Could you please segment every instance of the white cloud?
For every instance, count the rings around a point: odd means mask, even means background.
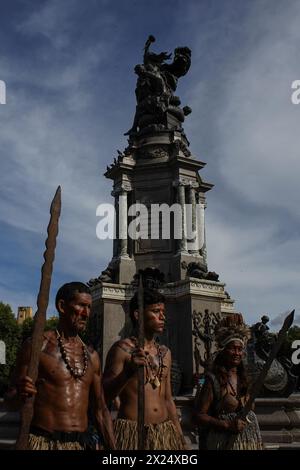
[[[222,69],[217,60],[217,53],[212,49],[212,60],[216,60],[215,69],[219,74],[210,81],[200,78],[188,95],[193,108],[190,140],[193,148],[204,148],[212,153],[201,157],[208,163],[205,172],[210,172],[209,180],[216,183],[216,187],[208,194],[207,223],[208,253],[209,269],[218,271],[221,280],[226,282],[228,291],[236,301],[236,307],[241,310],[249,321],[256,321],[262,313],[268,313],[272,318],[291,307],[299,309],[298,293],[300,280],[299,267],[300,240],[299,235],[299,182],[300,167],[298,130],[300,115],[300,106],[291,105],[291,82],[300,78],[300,70],[298,60],[300,6],[298,2],[288,2],[274,7],[274,2],[253,2],[247,18],[239,25],[228,23],[229,36],[224,39],[224,51],[228,48],[227,38],[241,28],[244,39],[235,50],[230,51]],[[195,40],[198,58],[204,53],[201,31]],[[219,33],[215,30],[213,34],[204,37],[204,44],[215,43]],[[287,222],[293,222],[293,227],[286,226]],[[214,196],[212,192],[217,192],[219,200]]]
[[[70,277],[85,281],[100,274],[112,254],[111,242],[100,242],[96,237],[96,208],[100,202],[111,200],[110,191],[111,185],[101,174],[108,162],[107,155],[110,155],[109,124],[103,113],[97,111],[97,117],[92,105],[101,87],[103,77],[97,77],[97,87],[87,88],[82,84],[95,82],[95,70],[115,45],[117,38],[108,42],[104,39],[88,45],[84,51],[68,54],[66,59],[50,50],[47,58],[43,57],[43,50],[39,51],[41,63],[34,61],[31,68],[15,58],[0,58],[0,69],[8,79],[9,89],[9,103],[0,109],[2,118],[0,141],[2,152],[2,166],[0,196],[0,219],[17,231],[24,230],[41,235],[41,258],[32,260],[32,265],[39,271],[49,216],[50,202],[58,185],[62,186],[62,211],[54,274],[58,274],[68,282]],[[37,34],[42,31],[48,36],[55,39],[57,30],[67,17],[68,8],[64,9],[59,2],[53,2],[34,14],[17,29],[28,35]],[[9,300],[14,306],[33,301],[33,297],[23,292],[13,293],[6,287],[0,287],[0,298]],[[100,21],[107,23],[111,17],[103,14]],[[67,23],[64,32],[66,46],[69,32]],[[95,130],[94,120],[97,120],[97,134]]]
[[[29,291],[16,289],[14,285],[12,288],[3,287],[5,286],[0,285],[0,301],[3,301],[4,303],[8,303],[5,299],[9,299],[9,303],[12,309],[13,313],[17,316],[18,308],[20,306],[29,306],[33,307],[34,312],[36,309],[36,297],[28,292]]]
[[[267,313],[272,318],[289,307],[299,309],[298,288],[300,283],[299,262],[298,247],[298,240],[288,240],[284,242],[277,242],[273,240],[273,234],[276,228],[272,226],[265,226],[263,230],[259,230],[255,227],[231,226],[219,217],[215,220],[213,212],[207,217],[208,247],[208,255],[209,269],[217,271],[220,275],[220,281],[226,283],[226,288],[236,301],[236,308],[242,312],[250,323],[256,321],[262,313]]]
[[[298,176],[300,169],[298,126],[300,115],[300,107],[291,104],[291,82],[300,77],[300,71],[296,60],[300,35],[299,29],[300,7],[297,3],[282,6],[281,11],[271,17],[271,26],[260,40],[253,44],[253,48],[235,69],[223,89],[225,98],[220,107],[220,116],[217,122],[219,139],[218,149],[222,149],[222,156],[220,160],[221,172],[227,182],[246,199],[257,204],[283,208],[294,216],[299,217],[299,191]],[[268,26],[269,18],[264,18]],[[249,29],[254,26],[250,22]]]
[[[291,311],[292,310],[287,310],[289,311],[283,312],[272,319],[271,324],[274,327],[281,327],[286,317]],[[295,315],[293,325],[299,325],[300,323],[300,315]]]
[[[285,2],[273,7],[274,2],[253,2],[246,18],[238,25],[235,16],[221,13],[217,20],[211,19],[210,28],[199,28],[200,2],[190,2],[194,5],[180,21],[183,25],[179,33],[196,31],[191,72],[184,80],[186,88],[184,102],[192,106],[193,112],[185,126],[192,148],[199,159],[207,161],[208,178],[217,185],[208,195],[207,228],[209,269],[217,271],[246,317],[256,322],[262,312],[274,317],[291,306],[298,309],[299,263],[300,244],[297,232],[289,234],[289,227],[283,227],[290,216],[298,227],[299,209],[298,173],[300,169],[298,129],[300,106],[291,105],[291,82],[300,78],[298,58],[300,6],[298,2]],[[72,2],[73,9],[56,0],[39,7],[17,27],[18,33],[36,40],[36,59],[30,64],[19,58],[0,58],[0,69],[7,84],[8,104],[1,108],[1,127],[0,144],[3,158],[1,179],[0,218],[13,227],[45,234],[49,204],[57,185],[62,184],[63,209],[55,269],[63,276],[93,277],[99,274],[111,255],[111,243],[96,240],[96,206],[103,201],[110,201],[111,182],[105,180],[100,171],[112,160],[111,149],[119,147],[120,136],[116,127],[116,116],[126,112],[119,103],[103,106],[107,92],[103,92],[102,102],[96,94],[111,89],[110,75],[123,49],[117,50],[118,39],[115,28],[113,34],[108,29],[115,22],[121,31],[123,22],[105,9],[99,21],[100,35],[95,42],[87,42],[78,49],[72,40],[76,23],[72,15],[83,2]],[[243,28],[243,40],[232,52],[230,40],[239,34]],[[108,58],[113,64],[110,72],[97,73]],[[202,69],[202,56],[211,72]],[[132,117],[129,111],[126,118],[130,122]],[[20,298],[26,298],[26,293],[20,292]],[[219,203],[215,198],[213,192],[218,193]],[[93,109],[95,99],[99,108]],[[2,294],[13,296],[6,290]],[[46,44],[37,38],[46,39]]]
[[[72,46],[72,32],[80,33],[76,28],[78,25],[76,20],[87,12],[80,0],[69,0],[65,3],[58,0],[51,0],[34,9],[27,17],[16,26],[16,30],[26,35],[38,38],[41,37],[46,38],[53,47],[58,50],[64,50]],[[103,10],[100,19],[102,26],[111,26],[114,22],[114,16]],[[97,0],[97,3],[103,6],[107,5],[107,0]]]

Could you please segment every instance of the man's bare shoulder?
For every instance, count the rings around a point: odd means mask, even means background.
[[[58,343],[56,331],[52,330],[47,330],[49,331],[44,331],[43,336],[43,341],[41,351],[43,353],[49,354],[55,356],[57,352],[58,348]]]
[[[92,346],[94,345],[89,344],[85,344],[85,346],[92,361],[100,361],[99,354],[97,350]]]
[[[133,338],[123,338],[125,339],[121,339],[114,343],[111,348],[111,353],[115,353],[120,352],[120,350],[128,354],[131,354],[133,350],[137,347],[136,344],[136,343]]]
[[[84,343],[87,349],[90,354],[91,355],[98,352],[96,350],[93,346],[94,345]]]
[[[52,330],[47,330],[49,331],[44,331],[43,335],[43,339],[47,341],[47,342],[56,343],[57,339],[57,336],[56,331]]]
[[[131,354],[136,347],[135,343],[129,338],[124,338],[126,339],[121,339],[114,343],[111,347],[108,353],[106,358],[105,371],[106,374],[114,370],[116,366],[118,367],[125,363],[129,358]]]
[[[45,343],[46,343],[50,342],[54,344],[56,341],[56,335],[55,331],[51,330],[49,330],[43,332],[43,347],[45,347]],[[32,346],[33,337],[31,336],[30,336],[23,341],[22,346],[21,345],[22,350],[30,350]]]
[[[94,368],[97,371],[101,369],[101,364],[99,354],[95,348],[90,344],[87,345],[85,344],[87,350],[89,355],[89,357]]]

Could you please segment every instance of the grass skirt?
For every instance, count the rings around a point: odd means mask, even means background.
[[[247,424],[242,432],[234,435],[229,432],[224,432],[213,429],[210,430],[207,437],[207,450],[262,450],[263,448],[262,441],[257,418],[254,412],[250,410],[248,417],[251,422]],[[229,420],[233,420],[238,417],[236,413],[221,414],[218,419]],[[233,440],[233,435],[236,438]]]
[[[47,437],[42,436],[38,436],[34,434],[29,434],[29,438],[28,449],[31,450],[84,450],[84,446],[77,441],[73,442],[61,442],[57,440],[53,440]]]
[[[145,425],[146,430],[145,447],[148,450],[181,450],[184,448],[182,438],[179,434],[173,422],[169,420],[158,424],[153,424]],[[116,441],[117,450],[137,450],[138,445],[137,432],[137,423],[138,422],[124,419],[117,419],[114,423],[114,430]]]

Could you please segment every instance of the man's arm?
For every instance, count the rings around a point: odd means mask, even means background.
[[[113,426],[111,416],[108,410],[105,402],[103,389],[101,367],[100,360],[97,352],[94,351],[91,356],[92,361],[94,368],[94,374],[92,386],[92,391],[94,395],[95,411],[95,417],[97,425],[103,437],[105,443],[109,449],[115,449],[115,442],[113,430]]]
[[[182,443],[185,449],[189,449],[185,441],[182,430],[180,425],[176,408],[172,395],[171,386],[171,353],[169,349],[166,355],[166,361],[168,369],[166,380],[166,388],[165,397],[166,405],[168,412],[169,419],[173,422],[182,441]]]
[[[23,344],[18,354],[16,364],[15,370],[13,374],[11,384],[4,398],[5,402],[5,406],[8,410],[13,411],[19,410],[23,403],[23,400],[27,397],[37,393],[36,387],[34,385],[31,378],[27,376],[28,367],[30,359],[31,353],[31,339],[27,339]]]
[[[107,356],[105,368],[103,376],[103,385],[106,402],[108,403],[115,399],[121,392],[128,382],[136,373],[140,365],[146,365],[145,354],[142,349],[135,349],[130,352],[128,348],[128,344],[119,343],[115,343],[111,348]]]

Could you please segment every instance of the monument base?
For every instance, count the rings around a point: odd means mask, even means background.
[[[176,366],[177,377],[181,376],[178,388],[174,393],[187,394],[192,393],[196,368],[194,358],[193,315],[207,311],[209,315],[222,315],[234,313],[234,301],[226,296],[224,283],[208,280],[188,277],[180,281],[166,283],[159,289],[166,297],[166,327],[160,341],[171,349],[173,361]],[[101,361],[104,366],[107,353],[112,344],[118,340],[132,334],[129,316],[129,302],[135,291],[135,286],[128,284],[116,284],[102,282],[91,287],[93,300],[91,320],[92,324],[91,332],[94,336],[93,342],[100,354]]]

